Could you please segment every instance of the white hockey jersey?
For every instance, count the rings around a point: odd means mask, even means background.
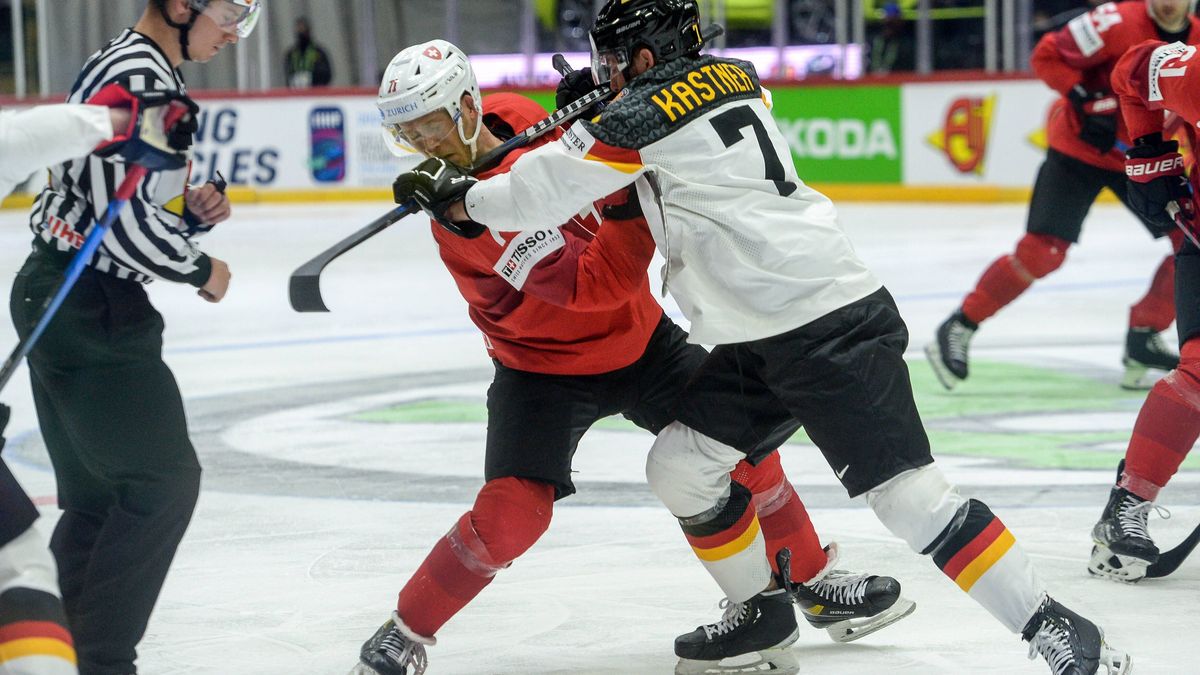
[[[59,104],[43,106],[18,112],[0,111],[0,200],[36,171],[78,157],[86,156],[99,144],[112,138],[112,124],[108,108],[99,106]]]
[[[858,258],[839,223],[831,200],[800,182],[787,145],[770,115],[769,96],[762,88],[751,63],[703,55],[662,64],[639,76],[595,121],[575,123],[559,141],[522,155],[507,173],[479,182],[466,194],[465,205],[471,218],[496,230],[549,228],[568,220],[585,205],[637,179],[641,201],[658,248],[666,260],[662,279],[691,323],[691,340],[703,344],[729,344],[763,339],[790,331],[878,290],[882,284]]]

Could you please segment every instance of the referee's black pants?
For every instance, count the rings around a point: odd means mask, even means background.
[[[135,672],[136,645],[141,639],[172,559],[189,522],[199,493],[200,467],[188,435],[181,397],[174,377],[161,358],[163,318],[151,305],[142,285],[86,269],[29,357],[32,387],[40,427],[56,473],[59,505],[63,513],[51,540],[65,606],[78,653],[81,675],[115,675]],[[15,327],[22,338],[31,331],[43,301],[56,287],[70,258],[38,249],[26,262],[13,286],[9,304]]]

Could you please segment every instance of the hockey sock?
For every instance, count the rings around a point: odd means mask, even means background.
[[[551,519],[554,495],[554,485],[540,481],[515,478],[502,478],[487,482],[481,490],[471,511],[463,515],[447,534],[439,540],[413,576],[399,594],[397,613],[408,627],[419,636],[430,637],[489,584],[497,572],[507,567],[538,540],[548,527]]]
[[[1129,324],[1130,328],[1148,328],[1158,333],[1168,328],[1175,319],[1174,288],[1175,261],[1173,253],[1165,258],[1155,272],[1149,289],[1144,297],[1131,307]]]
[[[783,471],[778,452],[772,452],[755,467],[745,461],[739,462],[732,474],[733,480],[746,486],[753,495],[752,501],[765,540],[767,556],[774,573],[779,574],[776,555],[783,547],[791,551],[791,581],[802,583],[811,580],[825,567],[827,556],[821,545],[806,508]]]
[[[1127,452],[1125,470],[1117,484],[1146,500],[1156,500],[1159,491],[1175,473],[1200,435],[1200,337],[1186,341],[1182,348],[1180,366],[1156,383],[1150,392],[1137,417]]]
[[[1035,573],[1031,562],[1011,533],[983,502],[970,498],[943,532],[923,553],[932,555],[936,565],[965,592],[1015,633],[1022,630],[1045,596],[1044,588]]]
[[[752,494],[744,485],[731,481],[728,497],[707,511],[692,517],[679,519],[685,537],[698,558],[724,591],[731,602],[743,602],[768,587],[769,579],[758,579],[758,575],[753,573],[756,567],[770,569],[763,565],[766,551],[760,523],[752,504]]]
[[[77,675],[77,657],[61,603],[56,595],[29,588],[14,587],[0,594],[0,673],[15,675]]]
[[[995,260],[979,279],[975,288],[964,300],[961,308],[964,315],[971,323],[980,324],[1020,296],[1034,281],[1047,275],[1062,265],[1071,242],[1049,235],[1027,233],[1018,243],[1015,253]]]

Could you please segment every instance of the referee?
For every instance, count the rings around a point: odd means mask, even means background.
[[[171,561],[190,520],[199,490],[200,466],[187,432],[182,400],[175,379],[161,357],[163,319],[150,303],[143,286],[155,279],[194,285],[210,303],[222,300],[231,278],[226,263],[199,252],[193,240],[230,216],[229,200],[213,185],[187,190],[188,169],[151,173],[124,209],[29,358],[32,388],[42,434],[56,472],[62,516],[51,538],[66,612],[75,640],[81,675],[127,675],[135,672],[136,646],[143,635]],[[108,85],[117,84],[134,93],[156,91],[187,94],[178,66],[185,60],[204,62],[248,34],[259,14],[259,0],[150,0],[140,20],[89,58],[73,87],[68,102],[86,102]],[[49,184],[38,197],[32,210],[33,250],[13,285],[9,306],[17,331],[24,338],[37,322],[37,309],[54,289],[72,257],[124,178],[127,164],[104,150],[51,168]]]

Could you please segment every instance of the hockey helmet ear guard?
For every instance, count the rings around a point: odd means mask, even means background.
[[[593,76],[598,86],[609,82],[615,72],[625,72],[639,48],[649,48],[659,63],[695,54],[702,48],[703,40],[699,24],[699,11],[695,0],[610,0],[600,11],[590,34]]]
[[[393,153],[403,156],[421,149],[411,142],[420,139],[406,138],[400,131],[400,124],[414,121],[436,111],[444,110],[458,132],[460,140],[470,149],[472,162],[475,158],[477,141],[483,124],[477,123],[470,137],[466,133],[462,102],[464,95],[469,95],[482,120],[482,97],[469,60],[459,48],[444,40],[436,39],[405,48],[392,59],[384,73],[377,99],[387,145]]]

